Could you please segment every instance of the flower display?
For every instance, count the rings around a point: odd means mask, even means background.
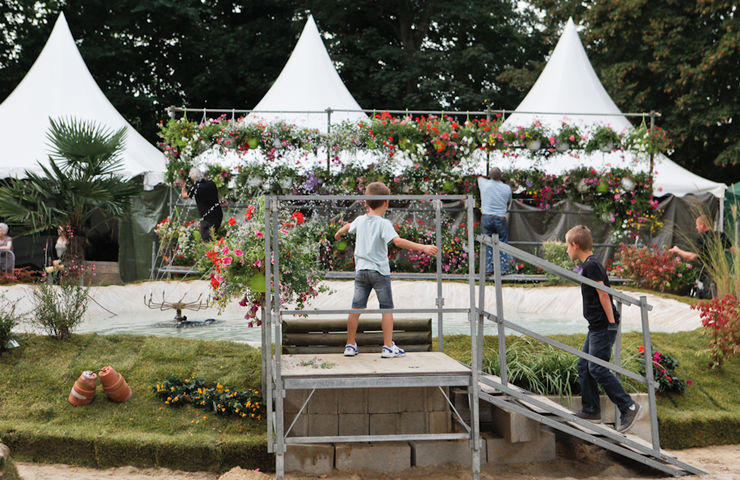
[[[681,294],[687,294],[700,274],[693,264],[670,252],[667,247],[649,246],[643,247],[621,244],[616,254],[610,270],[614,275],[631,280],[635,285],[657,291]]]
[[[165,264],[179,266],[191,266],[196,264],[199,253],[197,247],[201,240],[198,222],[194,220],[190,220],[182,222],[175,221],[168,217],[161,221],[155,226],[154,231],[159,240],[160,252]]]
[[[214,386],[207,384],[201,377],[187,378],[183,380],[171,374],[164,382],[158,383],[152,387],[153,392],[167,405],[171,407],[180,407],[189,403],[196,407],[219,416],[235,416],[240,418],[261,420],[264,413],[264,403],[258,390],[237,391],[219,383]],[[207,416],[203,416],[202,420],[207,422]]]
[[[679,366],[679,361],[667,353],[662,353],[653,347],[652,361],[653,377],[657,384],[657,391],[665,393],[670,392],[681,394],[685,391],[687,387],[693,383],[691,380],[683,380],[679,378],[676,371]],[[645,350],[644,346],[638,347],[639,359],[639,370],[642,375],[645,375]]]

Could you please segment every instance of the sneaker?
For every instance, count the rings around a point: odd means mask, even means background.
[[[350,357],[353,356],[357,355],[358,352],[356,344],[347,344],[345,347],[344,352],[344,356]]]
[[[393,341],[391,347],[383,346],[381,353],[381,358],[392,358],[405,356],[405,351],[396,346]]]
[[[641,411],[640,405],[634,402],[621,417],[621,425],[618,430],[621,433],[626,433],[633,427],[637,420]]]
[[[574,414],[577,417],[597,424],[602,422],[601,416],[600,412],[585,412],[581,410]]]

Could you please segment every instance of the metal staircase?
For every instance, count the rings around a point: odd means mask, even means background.
[[[614,428],[605,424],[595,424],[577,417],[568,409],[543,396],[537,395],[510,384],[505,386],[499,377],[491,375],[481,375],[479,382],[480,389],[479,398],[504,410],[519,414],[539,423],[573,436],[674,476],[680,476],[707,473],[697,468],[691,466],[660,450],[653,449],[652,445],[636,435],[618,433]]]

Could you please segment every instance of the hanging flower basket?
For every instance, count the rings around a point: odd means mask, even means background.
[[[603,152],[610,152],[619,147],[621,143],[621,136],[609,126],[600,125],[593,131],[589,140],[586,145],[586,152],[589,153],[599,150]]]
[[[249,289],[253,292],[258,293],[262,293],[266,292],[266,281],[264,273],[256,273],[252,275],[248,282]]]

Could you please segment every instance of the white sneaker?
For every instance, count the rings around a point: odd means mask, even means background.
[[[394,342],[392,342],[392,346],[388,347],[384,345],[381,352],[381,358],[392,358],[405,356],[405,351],[396,346]]]
[[[353,356],[357,355],[358,352],[356,344],[347,344],[345,347],[344,352],[344,356],[350,357]]]

